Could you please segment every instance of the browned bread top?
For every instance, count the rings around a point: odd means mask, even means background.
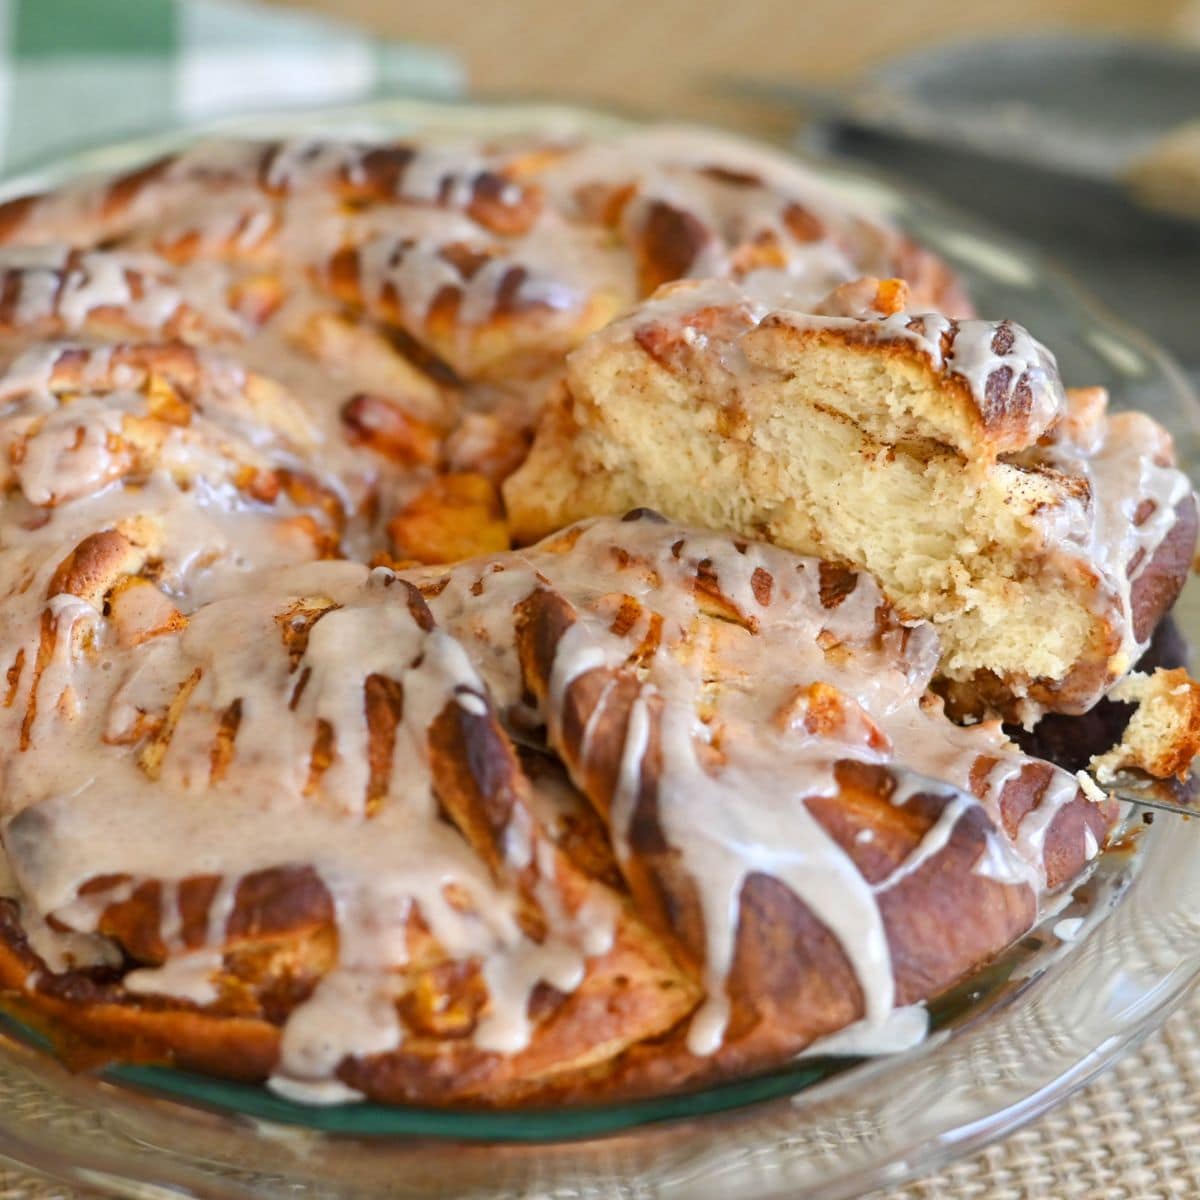
[[[863,345],[905,358],[940,391],[941,403],[924,410],[918,408],[896,431],[902,438],[938,438],[969,460],[993,458],[999,454],[1026,449],[1063,420],[1068,407],[1053,355],[1024,330],[1010,321],[955,320],[936,313],[918,314],[908,311],[847,317],[777,312],[770,313],[742,343],[748,362],[798,368],[806,352],[806,341]]]

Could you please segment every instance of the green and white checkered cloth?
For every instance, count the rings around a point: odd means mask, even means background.
[[[131,136],[161,131],[233,114],[356,101],[382,95],[453,96],[462,90],[462,73],[453,56],[435,49],[375,40],[351,26],[281,7],[236,3],[231,0],[0,0],[0,175],[9,175],[67,152]]]

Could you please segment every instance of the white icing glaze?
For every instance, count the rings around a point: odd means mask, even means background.
[[[1064,806],[1074,800],[1079,791],[1078,784],[1073,775],[1056,768],[1039,797],[1037,805],[1024,815],[1017,829],[1016,844],[1026,861],[1041,862],[1046,838],[1052,823]]]
[[[267,1085],[271,1090],[285,1099],[298,1103],[316,1106],[330,1106],[359,1102],[365,1098],[362,1093],[337,1080],[303,1081],[280,1075],[273,1075],[267,1081]],[[279,1126],[271,1125],[270,1129],[279,1130]]]
[[[800,1059],[822,1056],[869,1057],[902,1053],[922,1043],[928,1035],[929,1017],[927,1010],[921,1005],[910,1005],[894,1009],[883,1023],[858,1022],[836,1033],[816,1040],[799,1055]]]
[[[1079,917],[1060,919],[1053,927],[1053,932],[1055,937],[1064,942],[1071,942],[1077,939],[1084,924],[1084,918]]]
[[[1086,480],[1091,501],[1088,521],[1082,531],[1072,530],[1069,536],[1101,570],[1121,614],[1122,643],[1118,655],[1119,675],[1131,668],[1148,644],[1149,633],[1139,641],[1134,630],[1131,597],[1133,585],[1177,520],[1176,509],[1191,493],[1191,484],[1184,472],[1155,460],[1172,457],[1169,437],[1138,414],[1122,414],[1110,423],[1089,456],[1067,443],[1055,446],[1050,459],[1056,467]],[[1139,509],[1148,504],[1150,513],[1138,522]]]
[[[973,803],[973,799],[961,793],[949,798],[937,820],[910,856],[899,864],[884,880],[875,885],[875,892],[880,893],[888,890],[913,873],[942,850],[949,842],[959,818]]]

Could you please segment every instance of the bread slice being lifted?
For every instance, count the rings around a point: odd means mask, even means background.
[[[662,289],[638,310],[589,339],[572,355],[561,396],[544,417],[530,456],[504,489],[514,535],[529,540],[584,516],[649,504],[675,519],[736,531],[868,570],[902,612],[934,621],[943,640],[939,687],[960,716],[993,712],[1030,723],[1043,711],[1084,712],[1129,671],[1183,585],[1196,543],[1196,501],[1166,431],[1144,413],[1109,413],[1103,389],[1064,390],[1051,353],[1017,325],[909,312],[902,281],[865,279],[841,286],[811,312],[789,309],[786,294],[721,282],[683,283]]]

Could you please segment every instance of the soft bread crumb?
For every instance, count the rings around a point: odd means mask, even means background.
[[[1159,778],[1175,777],[1181,780],[1187,779],[1193,760],[1200,751],[1200,684],[1190,678],[1182,667],[1171,670],[1158,669],[1151,675],[1132,673],[1109,693],[1113,699],[1136,703],[1137,707],[1120,743],[1090,761],[1091,771],[1103,782],[1111,781],[1120,769],[1137,769]]]
[[[1092,777],[1085,771],[1081,770],[1076,773],[1076,778],[1082,791],[1088,800],[1098,804],[1105,802],[1108,798],[1107,794],[1100,788]]]
[[[614,328],[582,347],[570,360],[569,387],[545,415],[529,459],[504,485],[511,530],[518,541],[531,541],[580,518],[649,504],[675,519],[764,538],[795,551],[854,565],[875,575],[901,610],[935,621],[943,640],[942,675],[966,681],[983,669],[1007,680],[1063,680],[1081,659],[1100,654],[1105,631],[1095,617],[1094,577],[1086,570],[1038,573],[1046,518],[1074,500],[1058,476],[1002,462],[969,463],[938,438],[953,425],[959,441],[971,440],[955,390],[897,351],[833,339],[794,346],[785,328],[759,340],[756,365],[736,362],[750,318],[730,306],[694,313],[687,328],[704,328],[705,347],[695,350],[670,321],[639,328],[633,334]]]

